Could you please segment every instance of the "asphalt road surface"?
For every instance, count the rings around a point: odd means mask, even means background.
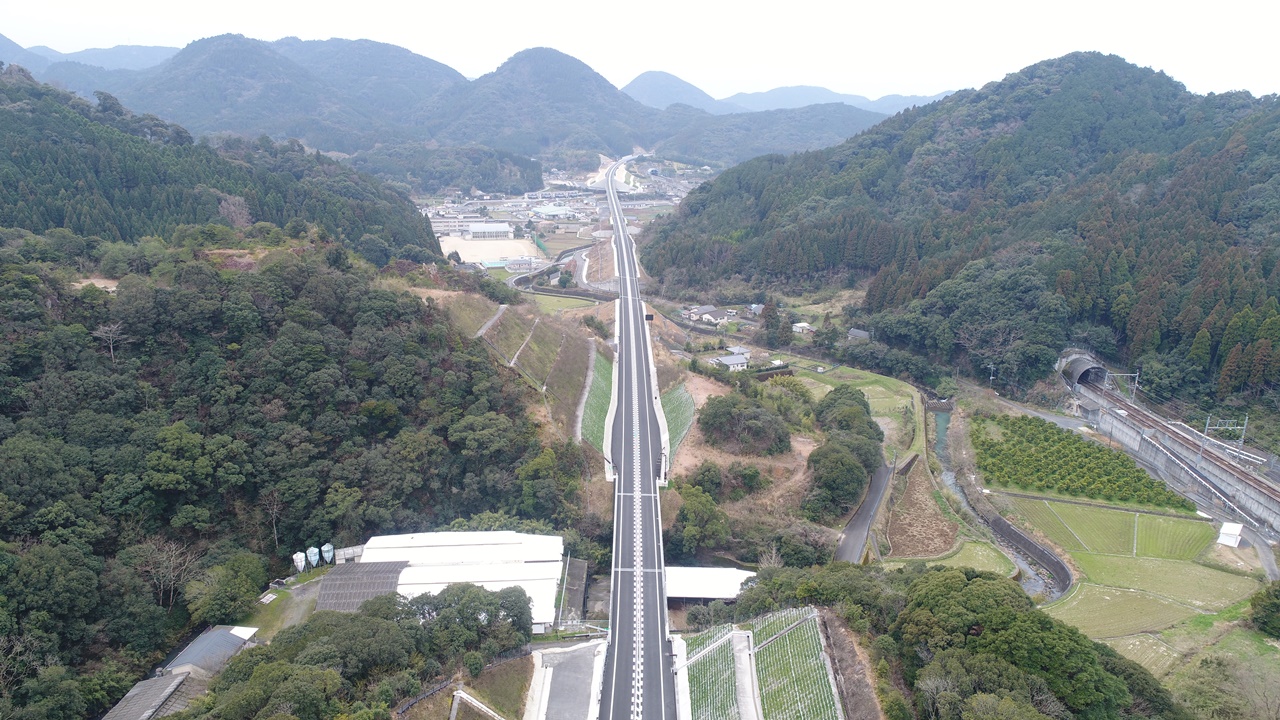
[[[835,560],[855,563],[859,562],[863,554],[869,534],[869,530],[889,484],[891,469],[883,464],[874,473],[863,501],[844,529],[835,553]]]
[[[601,719],[606,720],[674,719],[676,715],[671,649],[668,636],[661,522],[657,493],[664,449],[654,405],[656,391],[651,380],[649,338],[640,294],[634,244],[628,234],[619,199],[611,182],[608,197],[616,231],[614,241],[620,277],[617,374],[618,394],[613,428],[607,428],[611,438],[610,454],[616,475],[609,643],[601,692]],[[610,169],[611,174],[630,158],[625,158]]]

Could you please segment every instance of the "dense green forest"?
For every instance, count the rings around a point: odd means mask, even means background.
[[[395,594],[367,600],[356,614],[319,611],[301,625],[285,629],[268,645],[252,648],[235,657],[212,685],[210,696],[178,717],[182,720],[213,717],[222,720],[248,720],[256,716],[285,716],[305,720],[329,720],[338,716],[371,720],[389,718],[389,709],[407,697],[418,694],[423,683],[439,680],[442,668],[451,669],[461,663],[474,675],[482,674],[485,663],[528,642],[532,636],[529,598],[519,586],[493,592],[468,584],[453,584],[436,595],[423,595],[407,601]]]
[[[1280,103],[1242,93],[1198,96],[1168,77],[1109,56],[1080,53],[1034,65],[996,82],[896,116],[839,146],[786,158],[772,155],[741,164],[691,193],[674,217],[657,228],[642,258],[670,297],[689,297],[732,278],[760,287],[799,290],[869,281],[862,313],[880,343],[982,374],[989,365],[1005,385],[1025,386],[1045,374],[1064,345],[1081,345],[1142,368],[1142,380],[1156,395],[1209,398],[1270,393],[1280,379],[1277,248],[1280,225]]]
[[[481,191],[517,195],[543,189],[542,162],[521,155],[479,147],[430,149],[419,144],[379,145],[352,156],[348,162],[358,170],[378,176],[392,183],[402,184],[415,193],[434,193],[453,186],[465,193],[474,188]]]
[[[542,447],[526,414],[518,383],[491,362],[482,343],[460,336],[432,303],[378,288],[376,276],[312,226],[297,240],[262,225],[267,248],[223,251],[262,242],[218,226],[178,229],[170,239],[121,244],[56,230],[39,237],[18,229],[0,233],[0,534],[0,705],[23,708],[19,717],[42,719],[54,695],[79,694],[87,715],[106,709],[193,621],[232,621],[237,596],[256,597],[269,565],[277,573],[295,549],[330,541],[339,546],[361,542],[373,533],[433,528],[481,513],[539,521],[542,533],[576,522],[573,499],[583,466],[576,446]],[[88,271],[122,275],[112,292],[72,281]],[[61,681],[46,683],[56,665]],[[592,557],[590,545],[574,555]]]
[[[377,249],[362,253],[381,265],[394,256],[423,261],[441,253],[429,225],[406,196],[317,153],[310,153],[298,142],[228,140],[219,147],[193,143],[188,131],[149,115],[135,116],[110,95],[100,94],[96,105],[34,81],[22,69],[11,66],[0,75],[0,227],[18,227],[39,233],[55,227],[114,241],[170,235],[178,225],[217,223],[240,228],[264,221],[283,227],[293,218],[318,224],[338,240]]]
[[[689,618],[703,624],[742,621],[782,608],[810,604],[832,608],[855,630],[870,634],[871,663],[884,716],[896,720],[957,720],[972,718],[998,718],[1008,720],[1158,718],[1166,720],[1188,720],[1193,716],[1142,666],[1038,610],[1016,582],[987,573],[914,563],[891,573],[879,567],[835,563],[813,568],[765,568],[744,588],[732,606],[717,602]]]

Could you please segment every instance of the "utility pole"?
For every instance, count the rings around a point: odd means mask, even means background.
[[[989,384],[989,388],[993,387],[993,383],[995,374],[995,367],[994,363],[990,363],[986,366],[990,371]]]
[[[1238,458],[1239,454],[1243,452],[1243,444],[1248,422],[1248,415],[1246,414],[1242,424],[1238,424],[1234,421],[1228,421],[1215,425],[1210,424],[1210,420],[1207,417],[1206,422],[1205,430],[1202,437],[1200,452],[1197,459],[1197,468],[1199,467],[1205,445],[1209,437],[1209,432],[1213,430],[1237,430],[1241,432],[1236,443],[1236,453]],[[1229,446],[1223,446],[1227,447],[1229,453]]]
[[[1114,378],[1132,378],[1133,382],[1130,388],[1130,394],[1131,402],[1136,402],[1136,393],[1139,388],[1139,372],[1129,374],[1107,373],[1107,377],[1104,381],[1104,386],[1111,385],[1110,381]]]

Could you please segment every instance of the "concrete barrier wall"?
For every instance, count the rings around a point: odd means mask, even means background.
[[[1098,417],[1097,431],[1120,445],[1173,489],[1213,511],[1221,519],[1234,519],[1273,530],[1280,529],[1280,503],[1240,478],[1230,469],[1219,464],[1209,457],[1199,458],[1163,428],[1145,428],[1135,420],[1107,409],[1112,403],[1084,387],[1078,387],[1079,394],[1099,403],[1104,408]]]

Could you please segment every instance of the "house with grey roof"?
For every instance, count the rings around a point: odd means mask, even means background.
[[[251,642],[258,628],[221,625],[209,628],[189,644],[169,663],[157,672],[157,676],[138,683],[104,716],[103,720],[153,720],[186,710],[192,699],[207,692],[209,681],[222,670],[231,659]]]
[[[748,347],[734,345],[725,349],[731,355],[741,355],[749,361],[750,360],[752,351]]]
[[[731,355],[716,358],[711,361],[726,368],[731,372],[739,372],[747,369],[748,363],[748,359],[741,355]]]

